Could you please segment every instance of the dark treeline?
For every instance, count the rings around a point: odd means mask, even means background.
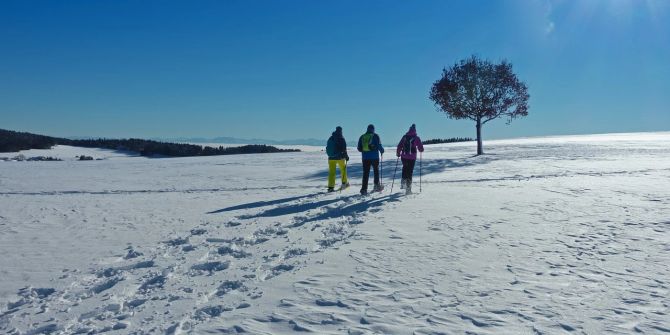
[[[57,144],[60,139],[52,137],[33,134],[25,132],[19,132],[0,129],[0,152],[16,152],[21,150],[36,149],[48,149]]]
[[[424,141],[423,142],[424,145],[436,144],[449,143],[462,142],[475,141],[471,138],[467,138],[453,137],[455,138],[439,139],[432,139]]]
[[[213,147],[190,144],[161,142],[152,140],[134,139],[83,139],[75,140],[31,134],[0,129],[0,152],[12,152],[30,149],[48,149],[57,144],[93,148],[102,148],[115,150],[136,152],[143,156],[157,156],[176,157],[221,155],[289,152],[296,152],[301,150],[295,149],[281,149],[266,145],[247,145],[236,147]]]
[[[242,154],[263,153],[292,152],[300,151],[297,149],[280,149],[272,146],[264,145],[249,145],[234,147],[213,147],[190,144],[178,143],[172,143],[149,140],[137,139],[88,139],[84,140],[68,140],[67,145],[94,148],[103,148],[116,150],[137,152],[143,156],[157,156],[155,155],[174,157],[204,156]]]

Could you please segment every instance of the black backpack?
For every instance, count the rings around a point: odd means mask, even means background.
[[[413,143],[415,139],[415,137],[413,136],[409,136],[405,135],[402,151],[403,154],[411,154],[416,152],[416,148],[413,147]]]

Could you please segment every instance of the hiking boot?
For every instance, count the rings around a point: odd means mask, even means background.
[[[374,184],[373,192],[381,192],[383,190],[383,186],[380,184],[376,184],[375,186]]]
[[[334,192],[334,187],[328,187],[327,192]]]
[[[402,178],[404,179],[401,179],[400,185],[400,189],[404,189],[405,187],[405,183],[406,179]]]
[[[367,190],[362,190],[364,189],[360,190],[360,194],[363,195],[367,195],[368,194]]]
[[[406,192],[407,195],[412,194],[411,186],[411,182],[410,180],[406,180],[406,184],[405,188]]]
[[[341,189],[344,189],[349,187],[350,186],[349,182],[346,182],[341,185]]]

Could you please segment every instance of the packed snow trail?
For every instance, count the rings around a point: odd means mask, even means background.
[[[207,213],[216,214],[231,211],[239,212],[235,220],[216,224],[208,223],[195,226],[188,233],[167,239],[154,246],[127,247],[97,268],[90,271],[66,271],[59,279],[62,290],[25,288],[19,292],[20,299],[10,302],[0,318],[0,329],[18,333],[22,328],[28,333],[93,333],[133,329],[141,333],[165,332],[170,333],[193,330],[200,324],[209,322],[222,314],[249,308],[255,303],[263,304],[262,298],[265,291],[274,287],[273,280],[285,272],[296,272],[306,265],[306,256],[336,247],[354,237],[355,231],[352,226],[368,211],[390,201],[397,201],[397,196],[366,197],[319,193],[229,207]],[[317,223],[328,218],[338,219],[325,226]],[[276,217],[288,217],[286,224],[275,223]],[[247,214],[242,212],[249,209],[256,210]],[[11,328],[15,320],[19,327]]]
[[[70,169],[45,171],[53,166],[45,163],[2,163],[0,206],[0,252],[14,256],[0,260],[3,278],[0,299],[0,331],[11,334],[128,333],[223,333],[288,334],[306,330],[321,334],[560,333],[670,333],[670,133],[529,139],[489,142],[486,156],[472,157],[469,144],[429,145],[423,159],[423,192],[408,196],[386,192],[359,197],[360,164],[350,164],[351,189],[325,195],[325,160],[319,152],[272,155],[272,165],[266,155],[196,159],[150,160],[138,157],[69,165]]]

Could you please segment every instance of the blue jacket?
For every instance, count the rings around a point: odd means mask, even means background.
[[[379,160],[379,153],[384,154],[384,149],[381,143],[379,136],[375,133],[366,132],[366,133],[360,136],[358,143],[357,148],[359,152],[362,152],[362,160]]]

